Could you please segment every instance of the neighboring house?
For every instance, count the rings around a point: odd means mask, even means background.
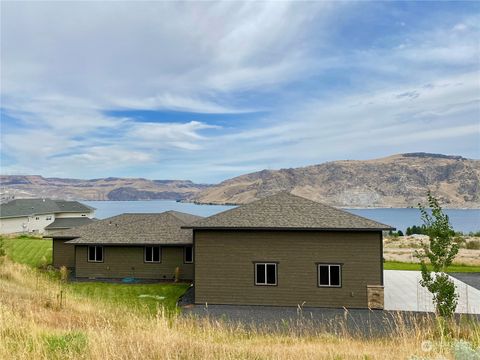
[[[118,278],[131,277],[147,279],[172,279],[178,267],[182,279],[194,279],[196,304],[264,305],[372,308],[383,308],[383,231],[393,229],[389,226],[319,203],[286,193],[281,193],[205,218],[171,211],[160,214],[126,214],[57,233],[54,237],[54,266],[65,265],[74,269],[76,278]]]
[[[72,201],[45,199],[16,199],[0,205],[0,234],[28,233],[38,233],[43,234],[49,231],[54,231],[57,229],[80,225],[90,222],[95,213],[95,209],[91,207],[76,201]]]
[[[178,273],[178,278],[192,280],[194,274],[193,263],[192,230],[181,228],[201,218],[197,216],[174,211],[168,211],[160,214],[124,214],[120,215],[68,230],[56,232],[53,236],[53,263],[55,267],[65,266],[74,270],[74,274],[76,278],[105,279],[119,279],[129,277],[141,279],[172,280]]]
[[[196,222],[189,227],[193,229],[195,260],[195,304],[221,304],[304,306],[326,307],[383,308],[383,250],[382,231],[392,229],[391,227],[329,206],[286,193],[281,193],[223,212]]]

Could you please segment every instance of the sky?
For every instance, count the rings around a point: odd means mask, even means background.
[[[1,1],[0,160],[2,174],[36,174],[48,177],[95,178],[114,176],[159,179],[189,179],[196,182],[213,183],[254,171],[304,166],[342,159],[369,159],[409,152],[432,152],[480,159],[480,2],[339,2],[15,2]]]

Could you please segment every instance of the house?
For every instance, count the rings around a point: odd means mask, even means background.
[[[51,233],[59,229],[64,229],[85,224],[91,222],[95,212],[94,208],[76,201],[57,200],[45,199],[16,199],[0,205],[0,234],[28,233]]]
[[[187,228],[193,229],[195,261],[195,304],[273,305],[292,306],[300,305],[323,307],[383,308],[383,246],[382,231],[392,229],[391,227],[326,205],[287,193],[280,193],[197,221]]]
[[[132,277],[148,279],[172,279],[178,267],[182,278],[194,280],[194,302],[200,304],[266,305],[367,308],[383,308],[383,231],[394,228],[314,201],[286,193],[280,193],[206,218],[171,211],[160,214],[126,214],[54,234],[54,266],[67,265],[75,270],[75,276],[81,278],[115,278]]]
[[[129,277],[141,279],[172,280],[177,275],[179,279],[193,280],[194,271],[193,267],[192,230],[182,228],[201,218],[197,216],[174,211],[169,211],[159,214],[124,214],[97,221],[90,224],[58,232],[53,235],[53,263],[55,267],[65,266],[73,270],[76,278],[105,279],[119,279]]]

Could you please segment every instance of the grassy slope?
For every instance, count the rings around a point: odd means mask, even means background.
[[[129,307],[145,310],[151,313],[155,313],[159,306],[165,306],[168,310],[173,310],[179,297],[186,291],[189,285],[185,284],[155,283],[157,284],[125,284],[94,282],[73,282],[66,285],[74,294],[85,296],[96,301],[106,302],[121,306],[125,305]],[[28,265],[32,267],[37,267],[51,263],[52,253],[52,241],[47,239],[31,238],[18,238],[14,239],[8,238],[4,240],[7,256],[15,262]]]
[[[322,327],[309,325],[307,318],[302,326],[301,320],[295,327],[282,327],[281,332],[236,326],[229,326],[223,322],[177,316],[166,316],[161,312],[153,316],[105,303],[95,301],[88,296],[72,293],[70,287],[65,289],[59,281],[43,275],[28,266],[14,263],[7,259],[0,267],[0,349],[0,359],[139,359],[358,359],[376,359],[453,358],[452,346],[459,339],[463,339],[474,347],[480,345],[480,328],[478,323],[464,323],[460,325],[452,325],[451,331],[441,334],[435,320],[416,322],[414,328],[407,331],[404,320],[394,320],[392,327],[396,333],[386,337],[366,339],[352,335],[346,325],[340,333],[330,334]],[[427,355],[422,348],[427,340],[434,345]],[[62,290],[67,301],[59,303],[59,294]],[[341,324],[343,320],[343,315],[336,320]],[[306,331],[303,336],[298,330]]]

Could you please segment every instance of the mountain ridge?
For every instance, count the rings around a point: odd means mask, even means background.
[[[147,200],[160,199],[193,202],[200,204],[244,204],[280,191],[284,191],[339,207],[412,207],[424,201],[428,190],[438,197],[443,206],[453,208],[480,208],[480,160],[465,158],[461,156],[417,152],[393,155],[377,159],[361,160],[339,160],[301,167],[275,170],[264,170],[242,175],[214,184],[197,184],[189,180],[151,180],[143,178],[126,178],[114,177],[91,179],[64,179],[56,177],[46,178],[39,175],[0,175],[0,191],[2,198],[14,197],[48,197],[81,200]]]
[[[284,191],[339,207],[412,207],[424,201],[428,190],[438,197],[443,206],[454,208],[480,208],[480,160],[464,158],[460,156],[425,153],[407,153],[392,155],[384,158],[364,160],[340,160],[302,167],[276,170],[264,170],[239,176],[210,187],[192,196],[189,200],[198,203],[223,204],[244,204],[279,191]]]

